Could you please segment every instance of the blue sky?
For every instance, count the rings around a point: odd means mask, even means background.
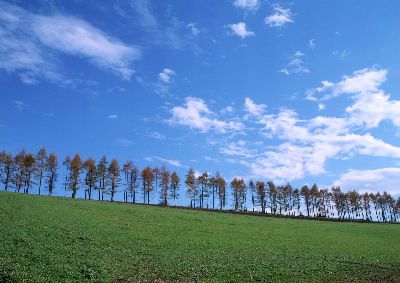
[[[285,182],[289,181],[298,186],[315,182],[324,186],[339,185],[347,189],[398,192],[400,183],[400,102],[399,98],[400,76],[399,1],[273,1],[251,0],[191,1],[76,1],[0,1],[0,80],[1,98],[0,127],[0,148],[14,153],[23,148],[35,152],[43,145],[61,157],[78,152],[85,158],[92,156],[98,159],[103,155],[123,161],[131,159],[140,167],[165,165],[183,175],[190,166],[201,172],[219,170],[227,179],[236,176]]]

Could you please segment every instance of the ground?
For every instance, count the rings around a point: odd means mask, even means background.
[[[345,223],[237,215],[189,210],[71,199],[65,198],[24,195],[12,193],[0,192],[0,282],[226,282],[400,282],[400,224]]]

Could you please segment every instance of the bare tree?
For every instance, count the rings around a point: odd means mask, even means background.
[[[15,188],[16,192],[18,192],[19,193],[24,184],[25,168],[25,164],[24,164],[26,152],[23,150],[16,155],[15,154],[14,161],[15,167],[14,174],[12,180],[12,182]]]
[[[129,184],[129,193],[131,197],[133,203],[137,202],[136,201],[136,194],[138,186],[139,176],[139,171],[137,167],[133,165],[132,165],[130,169]]]
[[[143,183],[143,187],[142,185],[143,191],[143,195],[144,199],[143,200],[145,204],[146,202],[146,195],[147,197],[147,202],[149,205],[150,201],[150,192],[153,191],[153,185],[154,179],[155,177],[152,169],[148,166],[142,170],[141,175]]]
[[[44,177],[44,173],[46,169],[47,156],[47,152],[45,148],[44,147],[40,149],[36,155],[36,167],[35,176],[39,183],[38,192],[39,196],[41,193],[42,180]]]
[[[108,183],[110,187],[111,201],[112,203],[114,200],[114,196],[117,191],[118,186],[119,187],[121,179],[120,176],[120,171],[118,162],[116,159],[112,159],[110,164],[107,170],[108,172],[108,176],[107,174],[108,179]]]
[[[256,182],[256,189],[257,201],[259,204],[261,208],[261,212],[264,213],[266,213],[266,194],[265,183],[261,181],[257,181],[259,182]]]
[[[200,186],[200,208],[203,208],[204,206],[204,198],[207,198],[208,196],[208,191],[210,179],[209,173],[205,172],[204,173],[200,175],[197,179],[197,182]],[[208,201],[207,203],[207,209],[208,207]]]
[[[307,185],[306,185],[301,188],[301,195],[303,196],[304,202],[306,206],[307,212],[307,216],[310,216],[310,191]]]
[[[82,160],[79,154],[75,154],[70,163],[70,173],[68,179],[68,187],[72,192],[72,196],[70,197],[75,198],[76,194],[79,189],[80,184],[80,180],[83,167],[82,164]]]
[[[125,183],[124,198],[124,202],[127,202],[128,200],[128,192],[130,188],[131,182],[131,176],[130,178],[131,171],[133,164],[133,162],[132,161],[128,161],[123,164],[123,167],[124,177]]]
[[[36,168],[36,160],[34,155],[30,153],[29,153],[25,155],[24,162],[24,184],[25,188],[24,193],[28,194],[31,187],[33,183],[32,178],[32,177],[35,172]]]
[[[160,193],[161,204],[167,207],[168,203],[168,196],[170,188],[170,174],[168,170],[163,166],[161,169],[160,191]]]
[[[107,160],[105,156],[103,156],[100,160],[97,165],[96,171],[97,171],[98,186],[95,187],[98,192],[98,200],[103,200],[104,198],[104,194],[106,190],[107,172],[107,168],[108,164]]]
[[[4,185],[5,192],[6,191],[7,191],[13,175],[15,169],[13,157],[10,153],[5,153],[4,151],[0,154],[1,162],[1,181]]]
[[[249,188],[251,195],[252,209],[253,213],[255,211],[256,195],[256,187],[252,179],[251,181],[250,179],[249,184]]]
[[[187,176],[186,174],[185,182],[187,190],[187,195],[189,196],[190,202],[190,207],[195,207],[196,205],[196,198],[198,194],[198,192],[197,183],[195,175],[195,170],[191,168],[188,171]]]
[[[234,178],[231,182],[231,187],[233,191],[234,207],[235,210],[243,210],[245,209],[244,204],[245,197],[244,197],[246,190],[246,186],[244,180],[240,178]]]
[[[273,181],[269,181],[268,183],[267,181],[269,200],[270,198],[271,213],[276,214],[277,210],[277,193],[278,195],[277,189]]]
[[[65,193],[68,187],[68,177],[70,176],[71,164],[71,159],[69,155],[67,155],[63,161],[63,164],[66,168],[66,173],[64,183],[64,191]]]
[[[97,182],[97,171],[96,164],[95,160],[91,157],[88,158],[88,159],[84,161],[83,166],[84,171],[85,169],[85,184],[87,188],[85,191],[85,200],[86,198],[86,191],[88,192],[88,198],[91,199],[92,191],[95,187]]]
[[[53,192],[57,178],[57,174],[58,164],[57,157],[55,153],[51,153],[48,157],[47,159],[46,170],[46,178],[49,195],[51,195]]]
[[[220,210],[222,210],[226,205],[226,183],[225,179],[221,176],[220,176],[216,178],[216,184],[218,193],[218,197],[220,206]]]
[[[180,183],[180,178],[175,171],[171,174],[170,183],[170,195],[174,202],[175,207],[176,205],[176,201],[179,196],[178,189],[179,191]]]

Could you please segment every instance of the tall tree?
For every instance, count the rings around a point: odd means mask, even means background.
[[[161,204],[167,207],[168,203],[168,196],[170,188],[170,174],[168,170],[163,166],[161,169],[160,191],[160,193]]]
[[[46,175],[47,185],[49,194],[50,196],[53,192],[57,178],[58,161],[55,153],[50,153],[50,154],[47,159],[46,166]]]
[[[106,191],[107,172],[108,164],[107,160],[105,156],[103,156],[99,161],[97,165],[97,169],[98,186],[96,186],[96,188],[98,191],[98,198],[99,200],[103,200],[105,191]]]
[[[170,183],[170,195],[173,200],[175,207],[176,205],[176,201],[179,196],[178,189],[179,191],[180,183],[180,178],[176,172],[174,172],[171,174]]]
[[[1,171],[1,181],[4,185],[5,192],[6,191],[7,191],[13,175],[14,171],[14,162],[12,154],[3,152],[1,154],[1,164],[2,162]]]
[[[249,184],[249,189],[251,194],[252,208],[253,213],[255,210],[256,196],[255,198],[256,194],[256,187],[252,179],[251,181],[250,179]]]
[[[197,183],[194,169],[190,168],[187,173],[185,180],[187,194],[190,200],[190,207],[195,207],[196,199],[198,192]]]
[[[150,192],[153,191],[153,185],[154,179],[155,177],[152,169],[148,166],[142,170],[141,175],[143,183],[143,187],[142,185],[143,191],[143,195],[144,199],[143,200],[145,204],[146,202],[146,196],[148,205],[150,202]]]
[[[36,160],[34,155],[30,153],[29,153],[25,155],[24,162],[24,172],[25,174],[24,179],[25,193],[28,194],[31,187],[33,183],[32,178],[33,174],[36,172]]]
[[[68,181],[68,187],[72,192],[72,196],[70,197],[75,198],[76,194],[79,189],[81,178],[80,180],[83,167],[82,160],[79,154],[76,153],[72,159],[70,163],[70,167]]]
[[[307,185],[306,185],[301,188],[301,195],[303,196],[304,202],[306,206],[307,212],[307,216],[310,216],[310,191]]]
[[[261,181],[257,181],[259,182],[256,182],[256,189],[257,201],[260,205],[261,207],[261,211],[262,213],[266,213],[266,194],[265,183]]]
[[[300,190],[297,188],[296,187],[293,191],[293,205],[295,209],[295,211],[296,209],[299,215],[300,213],[301,203],[301,199]],[[296,214],[296,210],[294,214],[295,216]]]
[[[161,169],[157,167],[155,167],[154,169],[153,167],[154,183],[155,187],[155,191],[158,192],[158,187],[161,175]]]
[[[91,157],[88,158],[88,159],[84,161],[83,166],[83,168],[85,172],[85,184],[87,188],[87,189],[85,192],[85,199],[86,197],[86,192],[87,190],[88,194],[88,198],[91,199],[92,191],[95,188],[97,180],[97,169],[95,160]]]
[[[226,183],[225,179],[221,176],[220,176],[216,178],[216,183],[218,195],[219,202],[220,208],[221,211],[226,205]]]
[[[133,203],[137,202],[136,201],[136,194],[138,186],[139,176],[139,170],[136,166],[132,165],[130,169],[129,180],[129,193],[131,197]]]
[[[112,203],[114,200],[114,196],[117,191],[118,186],[119,187],[121,179],[120,176],[120,170],[118,162],[116,159],[112,159],[112,160],[108,168],[108,183],[110,187],[111,201]]]
[[[42,180],[44,177],[44,173],[46,170],[47,160],[48,158],[46,149],[43,147],[37,152],[36,157],[36,167],[35,176],[38,181],[38,186],[39,184],[38,191],[39,196],[41,193]]]
[[[311,205],[312,207],[313,216],[315,216],[316,210],[318,206],[319,194],[319,190],[317,185],[315,184],[314,183],[310,190]]]
[[[63,164],[66,168],[66,173],[64,183],[64,192],[66,192],[66,191],[69,186],[69,179],[71,167],[71,159],[69,155],[67,155],[63,161]]]
[[[25,158],[26,154],[25,150],[21,150],[16,156],[15,154],[14,161],[15,167],[14,174],[12,180],[12,182],[15,188],[16,192],[18,192],[19,193],[24,184],[25,168]]]
[[[273,181],[269,181],[267,182],[269,199],[270,199],[271,213],[276,214],[277,210],[277,196],[278,194],[277,189]],[[265,208],[266,210],[266,205]]]
[[[127,202],[128,200],[128,191],[130,190],[131,180],[131,175],[130,177],[132,166],[133,166],[133,162],[132,161],[128,161],[123,164],[123,170],[125,183],[124,198],[124,202]]]
[[[200,208],[203,208],[204,206],[204,198],[207,198],[208,196],[208,191],[210,179],[209,173],[205,172],[204,173],[199,176],[198,175],[197,182],[200,186]],[[208,207],[208,203],[207,201],[207,205]]]
[[[244,210],[244,202],[245,198],[246,186],[244,180],[240,178],[234,178],[231,182],[231,187],[233,191],[234,207],[235,210]]]

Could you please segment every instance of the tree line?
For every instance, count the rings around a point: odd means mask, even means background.
[[[104,155],[97,163],[92,157],[83,160],[78,153],[71,157],[67,155],[61,163],[65,168],[65,173],[62,179],[58,180],[59,159],[54,152],[48,153],[46,148],[42,148],[35,154],[22,150],[14,156],[4,151],[0,152],[0,179],[6,191],[13,189],[15,192],[28,194],[34,186],[40,195],[45,189],[49,195],[53,194],[57,181],[61,181],[65,192],[70,191],[72,199],[76,197],[78,191],[83,191],[86,199],[93,199],[114,201],[117,194],[123,193],[123,201],[132,203],[141,202],[149,204],[154,203],[166,206],[171,205],[175,206],[183,186],[188,200],[188,205],[192,208],[231,210],[258,213],[267,213],[277,215],[283,215],[365,220],[372,221],[393,222],[400,221],[400,197],[396,200],[388,192],[378,193],[359,193],[355,190],[347,192],[342,191],[340,187],[320,188],[315,184],[310,187],[306,185],[300,188],[294,188],[289,183],[284,185],[277,185],[272,181],[250,181],[246,183],[244,179],[235,177],[228,183],[224,177],[218,172],[211,174],[207,172],[199,174],[192,168],[188,170],[182,183],[178,173],[169,171],[164,165],[160,168],[147,166],[141,170],[130,160],[120,165],[117,159],[108,160]]]

